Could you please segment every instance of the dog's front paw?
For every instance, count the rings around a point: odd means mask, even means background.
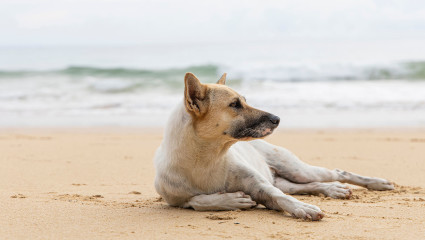
[[[292,216],[306,220],[311,220],[316,221],[320,220],[324,217],[324,213],[316,206],[300,202],[295,205],[294,209],[289,211],[289,212]]]
[[[223,198],[223,202],[222,204],[224,207],[225,205],[228,210],[247,209],[256,206],[257,204],[256,202],[252,200],[250,196],[242,192],[235,192],[233,193],[222,193],[226,196]]]
[[[394,185],[390,182],[384,179],[376,178],[372,178],[370,182],[371,183],[367,183],[366,188],[370,190],[377,190],[381,191],[390,190],[394,190]]]

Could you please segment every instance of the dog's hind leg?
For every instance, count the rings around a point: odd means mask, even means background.
[[[338,182],[331,182],[327,183],[317,182],[298,184],[300,183],[294,183],[280,177],[276,177],[274,185],[275,186],[285,193],[290,194],[311,194],[316,195],[320,193],[333,198],[347,199],[351,197],[352,192],[347,186]]]
[[[303,162],[296,156],[286,149],[281,147],[275,146],[264,141],[260,141],[252,141],[252,145],[265,156],[268,164],[276,173],[277,175],[290,181],[296,183],[328,182],[340,181],[338,182],[348,183],[364,187],[373,190],[391,190],[395,188],[390,182],[384,179],[372,177],[365,177],[352,173],[336,169],[334,170],[330,170],[322,167],[312,166]]]
[[[245,194],[242,192],[235,192],[233,193],[218,193],[206,195],[205,194],[192,197],[184,206],[186,208],[192,208],[198,211],[207,211],[230,210],[247,209],[258,205],[251,198],[250,196]]]

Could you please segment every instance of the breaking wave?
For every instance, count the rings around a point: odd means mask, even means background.
[[[271,80],[280,82],[314,81],[360,80],[425,80],[425,61],[418,62],[405,62],[393,64],[379,65],[340,65],[336,64],[332,65],[302,65],[298,64],[281,66],[283,65],[264,67],[247,66],[245,67],[232,67],[213,65],[208,65],[192,66],[184,68],[156,69],[144,69],[117,67],[118,68],[106,68],[86,66],[72,66],[62,69],[46,70],[42,71],[38,70],[0,70],[0,79],[26,78],[35,77],[65,77],[73,79],[83,78],[114,79],[125,79],[137,81],[141,81],[140,83],[153,85],[164,84],[172,87],[182,84],[182,78],[186,72],[192,72],[207,82],[215,80],[222,72],[226,71],[230,73],[232,77],[242,81],[254,80],[259,81]]]

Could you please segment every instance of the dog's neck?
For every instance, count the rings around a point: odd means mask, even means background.
[[[185,139],[191,144],[185,144],[186,148],[190,154],[194,154],[195,157],[198,158],[197,161],[208,162],[212,162],[218,159],[222,159],[226,154],[228,150],[236,141],[225,141],[214,139],[206,139],[198,136],[192,124],[188,122],[185,127],[186,128],[185,133]]]
[[[174,149],[177,154],[170,153],[174,159],[181,166],[192,167],[202,167],[215,166],[220,162],[224,162],[226,158],[226,154],[228,150],[236,141],[227,141],[212,139],[206,139],[198,136],[193,125],[192,118],[189,113],[187,113],[183,105],[180,105],[174,112],[170,122],[166,130],[164,139],[167,143],[172,145],[173,147],[167,149]]]

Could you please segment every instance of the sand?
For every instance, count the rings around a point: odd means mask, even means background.
[[[267,141],[287,147],[308,163],[331,168],[338,168],[366,175],[387,178],[397,183],[396,190],[387,192],[378,192],[355,188],[351,200],[338,200],[317,196],[295,196],[300,200],[317,205],[325,212],[326,216],[321,222],[311,222],[295,219],[283,213],[262,208],[243,211],[219,212],[203,212],[169,207],[159,197],[153,187],[154,172],[152,160],[154,153],[162,138],[161,130],[127,129],[112,130],[107,129],[0,129],[0,239],[219,239],[223,238],[246,239],[425,239],[425,130],[410,129],[368,130],[281,130],[269,137]]]

